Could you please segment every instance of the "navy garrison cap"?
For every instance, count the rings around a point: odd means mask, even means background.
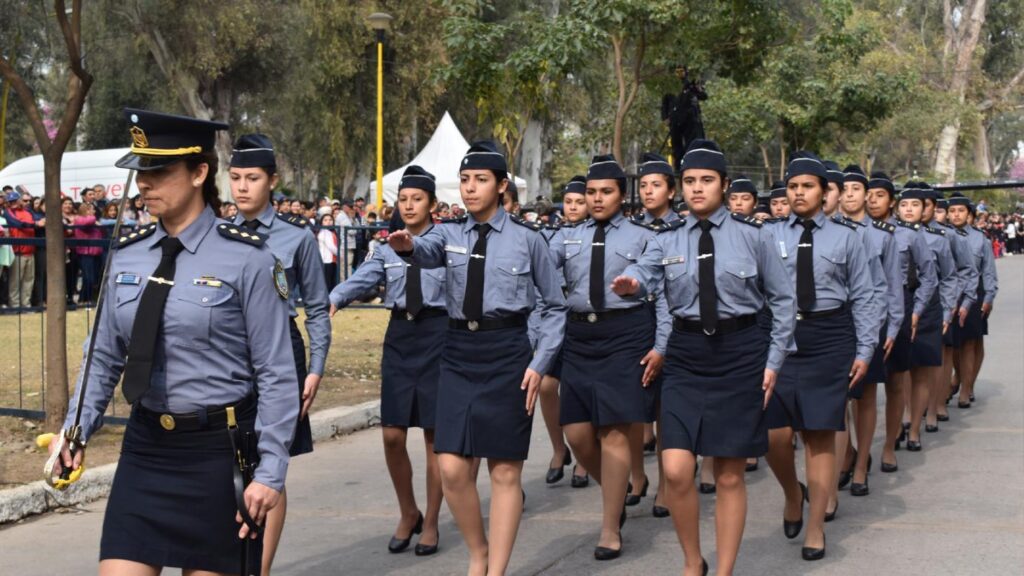
[[[772,184],[770,191],[770,198],[780,198],[787,197],[787,188],[785,182],[781,181],[777,181]]]
[[[505,156],[499,152],[495,143],[488,141],[480,141],[472,144],[463,159],[461,165],[461,170],[473,169],[494,170],[502,172],[507,172],[507,164]]]
[[[423,190],[434,196],[436,191],[435,176],[417,165],[409,165],[404,172],[400,181],[398,189],[413,188]]]
[[[913,199],[922,200],[931,197],[930,193],[923,189],[918,182],[911,180],[905,184],[900,194],[900,199]]]
[[[586,188],[586,176],[578,175],[572,178],[566,185],[563,191],[563,194],[576,193],[581,194],[585,194]]]
[[[703,139],[695,139],[689,146],[681,161],[681,172],[691,169],[704,169],[717,171],[724,177],[727,173],[727,168],[725,155],[714,141]]]
[[[645,176],[651,174],[662,174],[670,176],[674,175],[672,167],[664,157],[655,153],[648,152],[643,154],[642,161],[639,170],[639,176]]]
[[[868,186],[868,179],[862,168],[856,164],[848,164],[844,170],[843,182],[856,182],[860,183],[866,187]]]
[[[771,210],[770,206],[767,201],[759,200],[756,205],[754,210],[755,214],[760,213],[771,215]]]
[[[829,160],[825,160],[823,163],[826,169],[828,181],[837,185],[841,190],[844,182],[844,173],[836,162]]]
[[[816,176],[823,180],[827,180],[827,169],[820,159],[814,153],[807,151],[795,151],[791,157],[784,178],[787,183],[792,178],[797,176],[806,175]]]
[[[737,176],[737,178],[731,181],[730,185],[727,191],[728,194],[741,193],[749,193],[756,197],[757,197],[758,193],[756,186],[749,178],[742,174]]]
[[[887,190],[891,196],[895,194],[895,188],[893,183],[887,174],[881,171],[873,171],[867,185],[867,189],[881,188]]]
[[[591,164],[588,169],[586,180],[622,179],[626,177],[625,172],[615,158],[611,155],[598,155],[593,157]]]
[[[116,167],[141,171],[154,170],[168,166],[186,157],[213,151],[215,142],[215,135],[218,130],[226,130],[230,127],[225,123],[202,120],[189,117],[148,111],[126,107],[124,114],[129,123],[132,142],[130,153],[121,158],[115,163]]]
[[[919,181],[918,184],[921,189],[926,192],[925,198],[933,201],[937,203],[941,199],[942,195],[939,191],[934,189],[930,184],[924,181]]]
[[[936,205],[937,208],[948,209],[949,203],[947,199],[943,197],[942,193],[935,189]]]
[[[956,206],[958,205],[967,206],[970,210],[971,206],[971,200],[959,192],[955,192],[947,199],[948,206]]]
[[[239,168],[270,167],[276,168],[276,161],[272,142],[268,137],[262,134],[247,134],[238,138],[234,145],[229,166]]]

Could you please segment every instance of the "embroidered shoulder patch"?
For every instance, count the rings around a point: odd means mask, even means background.
[[[275,259],[275,264],[273,270],[273,280],[275,289],[282,299],[287,299],[289,294],[287,279],[284,268],[280,260]]]

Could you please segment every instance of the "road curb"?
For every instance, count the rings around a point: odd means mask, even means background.
[[[87,470],[81,479],[64,492],[55,491],[44,482],[40,481],[0,491],[0,526],[59,508],[79,505],[107,497],[116,469],[116,462]],[[321,441],[359,431],[380,424],[380,400],[375,400],[352,406],[344,406],[316,412],[309,418],[314,441]]]

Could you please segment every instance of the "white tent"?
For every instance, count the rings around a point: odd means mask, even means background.
[[[435,175],[437,196],[438,200],[450,204],[462,204],[459,188],[459,170],[461,161],[470,146],[447,111],[428,142],[410,163],[418,165]],[[383,182],[384,198],[393,205],[397,197],[399,183],[407,165],[384,175]],[[519,199],[526,197],[526,181],[517,177],[515,181],[519,192]],[[376,181],[371,183],[371,198],[376,198]]]
[[[104,185],[108,192],[108,199],[119,199],[128,175],[128,170],[114,167],[114,162],[129,152],[128,148],[111,149],[73,152],[67,152],[63,155],[61,171],[61,190],[74,200],[79,201],[82,190],[98,184]],[[0,185],[22,186],[33,196],[44,196],[44,171],[43,158],[40,154],[19,159],[0,170]],[[133,180],[129,195],[134,197],[138,192]]]

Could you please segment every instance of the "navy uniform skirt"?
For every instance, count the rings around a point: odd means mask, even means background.
[[[874,385],[880,382],[884,382],[886,377],[886,368],[884,344],[887,338],[887,325],[884,319],[883,324],[880,330],[878,343],[868,367],[867,373],[848,393],[848,398],[860,400],[863,396],[864,386],[869,384]]]
[[[461,456],[507,460],[525,460],[528,455],[533,416],[526,413],[526,391],[521,389],[522,380],[532,357],[526,326],[475,332],[448,327],[446,345],[441,361],[435,425],[435,452],[456,454]]]
[[[111,489],[103,523],[99,559],[122,559],[149,565],[238,574],[242,544],[237,535],[240,525],[235,522],[236,508],[233,487],[233,454],[226,426],[222,425],[205,430],[182,432],[165,431],[155,420],[140,415],[136,408],[132,413],[124,435],[122,450]],[[237,415],[240,429],[253,431],[257,405],[251,401],[251,407]]]
[[[445,346],[448,318],[446,313],[411,321],[400,314],[392,314],[384,339],[381,372],[381,425],[395,427],[419,427],[429,431],[434,429],[438,385],[442,353]]]
[[[960,342],[982,338],[987,332],[987,320],[983,317],[981,309],[984,297],[984,292],[979,289],[975,304],[969,309],[965,323],[959,334]]]
[[[587,422],[597,427],[648,421],[648,411],[652,408],[654,390],[642,386],[643,367],[639,362],[654,347],[654,326],[644,305],[628,313],[595,323],[570,319],[566,326],[566,336],[562,349],[564,362],[560,394],[560,421],[562,425]]]
[[[895,338],[893,347],[886,364],[887,374],[906,371],[912,367],[912,343],[910,339],[914,300],[912,292],[904,287],[904,302],[905,314],[898,333]]]
[[[798,430],[831,430],[840,431],[845,429],[844,415],[849,384],[849,372],[856,354],[856,342],[851,314],[847,309],[834,315],[820,318],[798,320],[795,332],[797,352],[787,357],[779,375],[767,412],[768,427],[772,429],[788,427]]]
[[[937,367],[942,365],[942,344],[943,340],[942,327],[944,313],[937,289],[919,320],[915,338],[911,345],[911,357],[912,367]]]
[[[764,332],[759,326],[753,325],[732,333],[712,336],[674,329],[670,337],[664,366],[660,416],[662,449],[684,449],[698,455],[734,458],[760,457],[768,451],[768,438],[764,418],[762,385],[769,344]]]
[[[298,382],[299,405],[301,409],[305,380],[308,374],[305,344],[294,318],[290,318],[290,334]],[[300,418],[297,422],[295,433],[289,449],[290,456],[296,456],[313,452],[313,442],[308,413],[305,418]]]
[[[664,378],[663,373],[659,373],[657,377],[651,382],[647,388],[647,394],[645,422],[652,423],[659,419],[660,415],[660,410],[661,390],[663,386]],[[658,316],[657,311],[653,302],[649,302],[647,306],[650,313],[651,321],[655,331],[655,342],[657,338],[657,328]]]

